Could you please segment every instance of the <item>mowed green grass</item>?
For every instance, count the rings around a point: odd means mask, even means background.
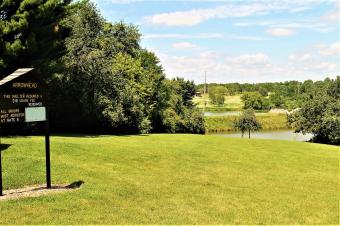
[[[209,133],[218,133],[225,132],[238,131],[234,127],[234,121],[235,121],[240,117],[236,115],[227,115],[225,116],[206,116],[205,119],[205,124],[206,132]],[[257,119],[261,124],[263,130],[272,130],[289,129],[292,128],[288,126],[287,121],[287,116],[286,114],[264,113],[257,113],[256,116]]]
[[[200,135],[155,135],[142,136],[52,137],[52,171],[53,183],[69,183],[80,180],[86,182],[80,190],[40,197],[0,202],[0,224],[339,224],[339,147],[308,143],[283,141],[242,139]],[[26,185],[44,183],[44,139],[40,137],[29,137],[25,138],[2,138],[2,143],[12,145],[3,153],[4,184],[6,189],[22,187]]]
[[[197,107],[201,109],[206,108],[206,110],[213,111],[218,111],[235,110],[242,109],[244,105],[241,100],[241,95],[227,96],[225,96],[225,101],[223,105],[217,105],[211,104],[211,102],[208,94],[204,94],[200,97],[194,97],[193,102]],[[206,105],[205,107],[205,103],[207,103]]]

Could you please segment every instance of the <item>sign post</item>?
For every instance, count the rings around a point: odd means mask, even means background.
[[[51,188],[50,152],[49,121],[48,123],[47,112],[45,105],[46,98],[46,84],[41,79],[33,68],[25,68],[23,69],[19,69],[10,75],[4,78],[0,82],[0,123],[2,124],[36,122],[45,122],[45,137],[46,159],[46,182],[47,188]],[[3,196],[2,178],[1,155],[1,140],[0,142],[0,196]]]
[[[46,120],[45,125],[45,140],[46,158],[46,178],[47,188],[50,189],[51,187],[51,175],[50,158],[50,139],[49,128],[49,124],[48,120]]]
[[[3,192],[2,179],[2,157],[1,153],[2,149],[1,144],[1,137],[0,139],[0,196],[3,196]]]

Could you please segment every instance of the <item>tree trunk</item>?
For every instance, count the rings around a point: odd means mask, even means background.
[[[249,140],[250,138],[250,129],[248,130],[249,134]]]

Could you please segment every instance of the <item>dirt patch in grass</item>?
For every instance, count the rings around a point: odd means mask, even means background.
[[[35,185],[22,188],[7,190],[3,192],[3,196],[0,196],[0,201],[19,199],[27,197],[36,197],[58,193],[66,192],[75,190],[80,189],[82,183],[84,182],[77,182],[70,184],[66,184],[54,185],[50,188],[49,189],[44,185]]]

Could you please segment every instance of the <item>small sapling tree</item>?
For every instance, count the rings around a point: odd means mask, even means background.
[[[234,128],[235,128],[241,131],[242,137],[243,137],[245,132],[248,131],[249,137],[250,140],[250,135],[251,131],[258,131],[263,128],[262,127],[261,124],[257,121],[254,110],[252,109],[247,109],[245,110],[244,110],[240,117],[236,120],[234,122]]]

